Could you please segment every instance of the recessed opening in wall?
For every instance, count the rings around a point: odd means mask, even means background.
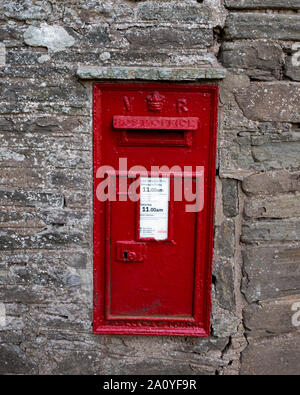
[[[217,118],[218,106],[218,87],[214,85],[150,82],[143,83],[135,81],[131,83],[119,82],[103,82],[94,84],[94,267],[95,300],[94,307],[94,333],[101,334],[191,336],[210,337],[211,271],[213,245]],[[107,170],[108,177],[100,176],[99,168]],[[101,193],[111,183],[111,193]],[[128,179],[135,179],[128,189]]]

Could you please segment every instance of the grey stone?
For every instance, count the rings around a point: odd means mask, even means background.
[[[1,67],[5,66],[6,62],[6,48],[4,44],[2,43],[0,43],[0,67]]]
[[[8,168],[0,168],[0,183],[8,188],[12,187],[15,189],[21,189],[25,190],[26,189],[37,188],[35,189],[43,188],[44,186],[43,176],[42,176],[41,172],[36,169],[23,168],[21,174],[20,169]]]
[[[52,225],[78,225],[83,226],[89,224],[89,216],[86,211],[82,211],[70,209],[63,209],[47,210],[43,209],[39,211],[39,217],[43,220],[45,224]]]
[[[12,131],[14,127],[14,123],[10,120],[9,119],[1,118],[0,121],[0,130],[5,132],[8,131]]]
[[[66,206],[72,208],[89,208],[90,204],[91,197],[89,196],[83,191],[69,190],[68,192],[66,189],[65,194],[65,198]]]
[[[208,24],[211,20],[211,8],[202,4],[198,4],[191,0],[187,0],[184,4],[175,2],[167,3],[162,3],[155,1],[148,1],[138,4],[138,12],[137,16],[138,20],[154,20],[163,22],[168,21],[173,22],[188,23],[192,22],[202,24]]]
[[[126,51],[120,51],[114,52],[116,51],[110,53],[111,56],[110,61],[116,64],[126,66],[130,65],[134,66],[138,66],[142,64],[146,65],[148,64],[151,66],[157,65],[161,65],[161,66],[167,62],[170,62],[171,54],[156,50],[144,51],[140,51],[133,49]]]
[[[234,217],[238,215],[239,209],[238,188],[238,182],[235,180],[228,179],[224,179],[223,181],[222,179],[222,187],[223,207],[223,211],[225,216],[230,217]]]
[[[81,0],[78,5],[79,11],[80,9],[79,15],[75,14],[81,20],[88,24],[89,23],[98,24],[99,22],[114,21],[118,22],[122,21],[129,21],[134,20],[135,13],[133,8],[129,4],[125,4],[109,0],[102,1],[96,0],[92,0],[87,2]],[[72,6],[66,6],[67,13],[69,12],[71,19],[74,14]]]
[[[278,171],[259,174],[255,174],[245,178],[242,184],[243,189],[246,193],[253,194],[262,194],[266,195],[273,194],[300,191],[300,173],[298,172],[291,173],[283,170],[284,171]]]
[[[78,149],[78,146],[86,144],[87,140],[87,136],[84,121],[83,119],[80,123],[78,118],[60,116],[55,117],[51,116],[39,117],[33,116],[28,120],[12,116],[13,121],[8,117],[1,122],[3,125],[3,131],[10,131],[11,133],[1,133],[1,143],[4,146],[40,148],[51,146],[56,149],[59,142],[63,141],[63,146],[60,145],[61,149],[66,149],[68,146],[72,149]]]
[[[4,14],[6,17],[22,21],[31,20],[44,20],[48,19],[48,14],[49,16],[50,10],[48,6],[47,8],[47,4],[40,2],[40,4],[35,4],[30,0],[23,1],[11,1],[3,5],[0,9]],[[1,9],[3,7],[2,11]]]
[[[0,284],[0,296],[4,303],[21,303],[31,308],[35,305],[52,305],[54,299],[57,304],[64,304],[68,302],[81,305],[84,310],[88,309],[86,304],[89,299],[81,290],[79,286],[73,286],[69,287],[65,285],[63,286],[59,286],[51,284],[40,285],[32,284],[27,285],[19,283],[17,284]],[[29,331],[36,327],[37,326],[30,326]],[[91,323],[87,324],[91,326]]]
[[[83,232],[70,231],[68,234],[66,231],[59,231],[54,229],[52,230],[47,230],[37,233],[30,235],[23,235],[10,230],[5,231],[3,230],[0,231],[0,250],[10,250],[21,249],[25,248],[32,249],[32,248],[37,249],[43,248],[44,249],[50,249],[64,246],[73,245],[85,245]]]
[[[188,67],[178,67],[174,68],[166,67],[111,67],[83,66],[78,68],[77,72],[77,76],[82,79],[110,79],[133,80],[153,80],[160,81],[158,80],[173,81],[190,81],[202,79],[222,79],[225,75],[225,70],[221,68],[210,68],[200,67],[196,68]]]
[[[235,278],[234,273],[234,266],[232,261],[223,259],[215,259],[215,263],[213,272],[215,277],[215,282],[214,282],[216,293],[216,297],[219,304],[222,308],[232,311],[234,310],[236,301],[235,299],[234,278]]]
[[[299,168],[300,162],[299,153],[300,145],[300,141],[296,142],[267,143],[257,146],[252,147],[252,154],[255,161],[258,162],[267,163],[270,169],[277,169],[284,168],[295,169]]]
[[[52,148],[47,149],[34,150],[32,146],[26,147],[26,138],[24,138],[24,144],[22,148],[16,147],[4,147],[12,141],[9,139],[6,140],[4,146],[0,150],[1,167],[9,167],[22,168],[26,167],[31,168],[42,168],[50,165],[56,168],[76,168],[77,170],[83,168],[89,168],[90,152],[85,150],[73,150],[67,147],[68,140],[51,138],[45,138],[44,144],[46,149],[47,147],[47,139],[49,143],[53,140],[54,142]],[[0,134],[0,140],[4,139],[4,134]],[[13,139],[16,146],[17,141],[22,139]],[[72,141],[69,141],[70,145],[72,145]],[[55,150],[56,147],[59,150]]]
[[[245,248],[243,251],[243,265],[244,279],[242,289],[249,303],[284,297],[292,295],[296,295],[300,294],[300,249],[298,245],[294,245],[279,246],[270,247],[257,247]]]
[[[81,285],[78,281],[78,272],[80,275],[80,270],[87,270],[88,253],[81,250],[75,250],[69,249],[66,251],[53,251],[43,250],[36,252],[27,250],[26,253],[13,251],[11,254],[7,253],[1,262],[0,269],[0,283],[8,285],[36,285],[54,287],[58,288],[60,287],[64,288],[70,284],[73,280],[76,281],[76,285]]]
[[[219,226],[215,228],[214,258],[213,272],[216,297],[219,305],[223,308],[229,310],[233,310],[235,305],[234,276],[234,264],[235,240],[235,226],[233,220],[227,219]]]
[[[90,178],[85,177],[84,173],[82,172],[76,171],[72,171],[54,170],[50,177],[50,183],[54,186],[59,187],[63,186],[66,188],[81,189],[85,189],[87,184],[87,180]]]
[[[14,228],[31,227],[35,228],[44,226],[45,224],[44,222],[39,220],[38,216],[35,209],[29,208],[26,209],[22,208],[18,208],[16,209],[11,207],[7,207],[2,209],[0,213],[0,224],[1,222],[0,228]]]
[[[213,38],[211,29],[199,28],[194,28],[184,29],[180,27],[157,27],[153,28],[151,27],[146,29],[137,28],[133,28],[120,32],[128,41],[131,47],[135,49],[142,49],[146,50],[153,47],[164,48],[204,48],[213,44]]]
[[[73,46],[76,40],[70,35],[67,32],[62,26],[56,25],[49,25],[46,23],[44,23],[39,26],[41,27],[32,26],[28,27],[24,34],[24,40],[26,44],[31,46],[46,47],[51,51],[55,52],[62,51],[69,47]]]
[[[52,374],[57,375],[75,375],[95,375],[100,374],[99,366],[101,362],[102,358],[100,353],[92,350],[87,352],[79,351],[66,351],[59,361],[56,367],[52,370]]]
[[[212,317],[211,321],[212,335],[218,337],[225,337],[232,336],[237,333],[239,325],[241,324],[241,318],[237,316],[236,312],[230,311],[219,306],[217,301],[213,298],[212,311]]]
[[[133,374],[143,375],[147,374],[152,375],[183,375],[181,374],[190,375],[214,375],[216,370],[215,366],[208,366],[204,364],[203,365],[186,361],[178,361],[171,359],[163,359],[150,357],[146,358],[121,358],[117,355],[104,357],[102,368],[104,374],[122,375]]]
[[[295,10],[300,8],[299,0],[225,0],[225,5],[227,8],[234,9],[266,9],[264,8],[273,9],[271,8],[280,9],[295,9]]]
[[[248,222],[243,224],[241,240],[246,243],[251,243],[267,241],[279,241],[283,240],[288,241],[300,241],[300,221],[296,220],[275,220],[271,221],[264,220],[257,222]]]
[[[0,100],[6,100],[14,103],[18,101],[24,101],[26,97],[28,101],[37,102],[62,102],[72,102],[76,99],[77,103],[81,102],[85,102],[87,99],[87,93],[84,87],[79,84],[67,84],[61,83],[44,85],[42,88],[36,84],[27,84],[26,88],[25,90],[24,84],[20,83],[11,84],[9,90],[6,85],[1,83],[0,86]],[[50,70],[45,71],[49,73]]]
[[[300,205],[299,203],[300,199],[300,195],[281,195],[276,197],[252,198],[246,200],[244,212],[247,217],[252,218],[283,218],[300,217]]]
[[[210,338],[202,338],[197,340],[196,345],[193,345],[192,349],[191,349],[193,352],[204,353],[211,351],[211,350],[222,351],[225,349],[229,342],[230,341],[228,337],[220,338],[215,338],[211,336]]]
[[[14,345],[4,344],[0,344],[0,351],[1,359],[0,370],[0,374],[37,374],[38,372],[37,364],[28,357],[18,346]]]
[[[103,373],[114,372],[114,374],[127,374],[135,371],[141,374],[151,373],[156,374],[170,374],[182,371],[192,374],[213,374],[219,367],[223,365],[221,358],[222,351],[226,346],[229,339],[212,337],[207,339],[192,337],[168,337],[140,336],[136,337],[130,336],[109,336],[104,339],[105,349],[104,347]],[[149,350],[148,356],[145,355],[145,349]]]
[[[83,38],[85,45],[90,44],[94,46],[97,45],[106,45],[110,43],[111,41],[109,35],[109,31],[107,27],[97,26],[98,25],[95,26],[91,25],[93,26],[88,26],[85,30]]]
[[[219,57],[221,64],[225,67],[243,69],[245,70],[247,75],[253,79],[262,80],[273,80],[274,78],[279,79],[281,75],[281,67],[283,60],[283,53],[281,47],[277,44],[266,42],[243,42],[226,42],[222,45]]]
[[[64,198],[62,194],[55,193],[49,192],[43,192],[23,190],[8,191],[2,189],[0,192],[0,200],[1,204],[6,205],[29,206],[36,207],[34,206],[55,207],[63,207],[64,202]]]
[[[290,122],[296,123],[300,122],[300,107],[299,84],[294,83],[278,82],[263,83],[253,82],[249,87],[238,91],[235,96],[240,107],[247,118],[258,121],[267,121]]]
[[[295,296],[263,302],[260,301],[259,304],[253,304],[246,306],[243,312],[244,322],[249,336],[254,337],[272,336],[287,333],[297,332],[299,328],[293,325],[293,321],[292,318],[295,313],[292,308],[295,303],[300,303],[300,295],[295,295]]]
[[[241,375],[298,375],[300,368],[299,356],[300,348],[300,341],[298,333],[293,335],[278,337],[271,337],[264,339],[248,339],[249,345],[242,354],[241,371]]]
[[[38,58],[38,57],[42,55],[42,53],[32,53],[29,51],[22,51],[14,49],[12,50],[6,51],[6,64],[9,65],[13,65],[17,68],[21,65],[32,65],[36,63]]]
[[[274,40],[278,39],[281,40],[293,40],[300,41],[300,17],[292,15],[276,14],[252,13],[245,13],[239,12],[237,13],[230,13],[226,21],[225,30],[226,38],[229,39],[265,39],[263,38]]]

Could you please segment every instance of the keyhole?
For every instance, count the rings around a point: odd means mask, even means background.
[[[126,251],[124,251],[123,254],[125,260],[129,259],[128,258],[128,252]]]

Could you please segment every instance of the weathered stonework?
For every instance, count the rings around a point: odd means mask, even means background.
[[[300,300],[300,220],[299,203],[300,181],[300,131],[299,68],[294,61],[300,36],[300,0],[160,0],[156,1],[104,0],[52,1],[14,0],[0,4],[0,336],[0,374],[191,374],[195,375],[266,374],[299,374],[299,329],[293,318]],[[97,336],[92,333],[93,286],[92,233],[93,214],[92,199],[92,135],[92,84],[94,80],[173,81],[219,84],[220,89],[214,259],[212,285],[211,338],[154,337],[150,336]]]

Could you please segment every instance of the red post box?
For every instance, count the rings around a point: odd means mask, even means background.
[[[212,263],[214,202],[218,90],[217,86],[206,86],[195,84],[138,83],[95,83],[94,89],[94,328],[96,334],[125,334],[199,336],[210,336],[211,267]]]

